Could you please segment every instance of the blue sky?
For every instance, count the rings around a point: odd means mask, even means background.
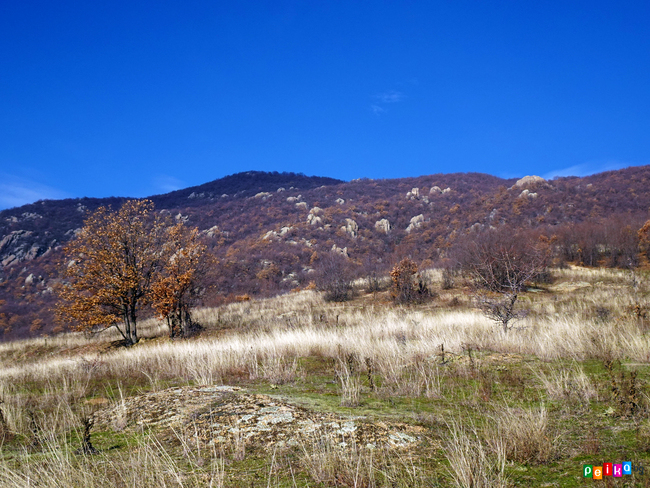
[[[46,198],[90,196],[146,196],[206,182],[232,173],[249,170],[290,171],[348,179],[360,177],[387,178],[462,171],[477,171],[503,176],[583,174],[650,163],[650,8],[649,2],[529,2],[407,1],[397,2],[303,1],[205,2],[40,1],[0,2],[0,209]]]

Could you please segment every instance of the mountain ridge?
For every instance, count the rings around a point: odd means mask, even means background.
[[[441,262],[459,237],[483,228],[506,224],[558,236],[567,257],[580,239],[592,238],[592,248],[628,245],[634,230],[650,217],[650,166],[639,166],[582,177],[562,177],[551,180],[505,178],[479,173],[445,173],[395,179],[359,179],[347,182],[325,177],[309,177],[301,174],[253,171],[235,174],[208,183],[149,197],[160,211],[169,212],[173,218],[199,228],[219,262],[214,281],[214,296],[205,298],[209,304],[241,294],[271,295],[309,284],[314,265],[321,253],[334,251],[346,255],[352,267],[375,267],[383,271],[400,256],[410,256],[424,267]],[[0,329],[6,338],[46,333],[56,329],[47,310],[53,303],[63,245],[76,234],[87,214],[103,204],[117,208],[126,198],[45,200],[0,212]],[[576,233],[574,227],[579,225],[588,226]]]

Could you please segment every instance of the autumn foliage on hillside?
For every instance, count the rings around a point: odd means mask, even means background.
[[[152,197],[158,216],[198,229],[207,255],[213,256],[208,291],[199,297],[202,304],[218,304],[244,295],[267,296],[307,286],[314,281],[318,257],[334,252],[343,257],[358,276],[366,276],[365,268],[372,262],[373,274],[387,275],[398,262],[407,256],[422,270],[448,261],[460,239],[482,230],[504,226],[554,236],[552,258],[555,264],[570,262],[583,265],[627,267],[640,265],[639,230],[650,217],[650,167],[637,167],[580,178],[573,177],[519,182],[476,173],[441,174],[391,180],[358,180],[347,182],[280,173],[245,173],[189,189]],[[50,333],[56,325],[49,311],[54,303],[52,288],[66,280],[56,265],[63,255],[63,246],[83,227],[83,219],[103,205],[118,208],[125,200],[82,199],[40,202],[0,213],[0,322],[5,338]],[[172,269],[165,280],[174,280]],[[161,301],[171,303],[171,295]]]
[[[145,306],[150,305],[169,322],[172,336],[184,335],[192,324],[190,312],[192,290],[197,284],[197,274],[202,264],[205,248],[198,240],[198,229],[189,230],[181,223],[172,226],[170,220],[155,212],[153,203],[147,200],[125,202],[117,212],[102,206],[86,219],[83,227],[64,249],[65,259],[63,265],[65,282],[58,287],[59,302],[55,311],[60,322],[67,323],[78,330],[91,331],[115,326],[128,346],[138,342],[137,322]]]

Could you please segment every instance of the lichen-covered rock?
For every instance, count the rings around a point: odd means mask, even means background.
[[[344,417],[326,412],[316,412],[267,395],[249,394],[237,387],[223,386],[174,388],[124,399],[109,407],[98,411],[93,416],[93,432],[112,430],[124,431],[156,430],[163,442],[177,442],[178,437],[186,431],[189,438],[206,446],[216,445],[225,447],[237,442],[243,442],[252,450],[286,446],[299,446],[315,439],[330,439],[333,444],[343,448],[354,445],[360,446],[390,448],[415,448],[425,429],[396,422],[370,422],[362,417]]]

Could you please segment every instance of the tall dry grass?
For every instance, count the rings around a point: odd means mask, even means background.
[[[381,396],[417,396],[436,398],[442,394],[439,350],[460,356],[469,350],[530,355],[544,360],[569,359],[577,362],[589,358],[625,358],[637,362],[650,362],[650,337],[647,322],[629,312],[632,307],[648,297],[648,283],[631,288],[627,272],[579,269],[556,271],[555,291],[524,294],[520,304],[533,312],[507,334],[473,308],[396,307],[363,300],[348,304],[326,304],[316,292],[307,291],[264,300],[253,300],[218,308],[197,310],[195,318],[206,327],[206,334],[188,341],[148,340],[134,347],[101,352],[91,346],[119,338],[110,332],[92,338],[78,333],[0,345],[0,358],[11,358],[0,365],[0,401],[7,428],[20,436],[37,438],[49,461],[35,464],[27,451],[17,462],[0,461],[0,486],[224,486],[222,458],[211,454],[209,466],[192,468],[192,475],[151,438],[116,456],[78,457],[60,439],[61,434],[78,428],[87,410],[82,400],[94,383],[119,384],[119,379],[137,377],[154,390],[169,384],[216,384],[242,377],[264,380],[276,384],[291,383],[301,377],[298,359],[314,355],[333,359],[336,368],[342,403],[350,407],[358,404],[368,367],[377,378],[376,393]],[[503,464],[508,460],[522,462],[545,462],[555,455],[543,439],[554,439],[549,433],[545,410],[515,411],[504,407],[502,416],[495,417],[493,432],[480,432],[471,425],[449,424],[450,436],[444,450],[452,468],[450,474],[457,486],[508,486]],[[302,463],[315,482],[332,478],[326,464],[335,462],[354,480],[378,484],[378,474],[389,480],[387,465],[378,462],[377,453],[358,448],[354,457],[344,462],[335,447],[314,445],[304,449]],[[586,403],[597,398],[597,389],[577,364],[563,371],[534,371],[549,399]],[[141,327],[144,337],[165,336],[165,326],[160,321],[144,321]],[[53,351],[30,360],[13,360],[35,350]],[[458,299],[464,305],[470,300],[457,290],[443,292]],[[430,280],[442,279],[437,273],[430,273]],[[413,487],[424,479],[414,475]],[[409,471],[405,463],[399,473]]]
[[[5,364],[0,370],[0,382],[39,381],[46,377],[55,382],[83,382],[90,364],[95,365],[94,376],[142,374],[154,381],[171,378],[189,383],[218,383],[232,371],[245,371],[254,377],[265,377],[275,383],[292,381],[294,358],[315,355],[336,358],[341,347],[358,358],[371,358],[388,383],[400,384],[400,375],[394,372],[411,369],[411,378],[432,396],[436,394],[435,371],[428,370],[426,359],[434,356],[442,344],[446,351],[460,354],[468,344],[479,350],[530,355],[546,360],[565,358],[579,361],[592,357],[626,358],[636,362],[650,362],[650,336],[646,332],[646,324],[627,313],[634,300],[625,284],[625,272],[596,270],[562,271],[557,273],[582,279],[586,276],[609,276],[611,285],[599,285],[554,295],[529,294],[521,302],[534,312],[506,334],[478,311],[471,309],[424,309],[378,305],[370,302],[361,306],[325,304],[316,292],[306,291],[271,299],[239,303],[217,309],[198,310],[195,317],[210,329],[226,327],[226,332],[189,341],[145,343],[128,349],[119,349],[105,354],[93,353],[73,358],[56,357],[31,363]],[[68,337],[39,340],[78,344],[94,340],[76,335]],[[606,307],[615,312],[605,319],[592,313],[596,307]],[[147,329],[154,332],[163,325],[151,320]],[[17,343],[14,347],[28,347],[26,343]]]

